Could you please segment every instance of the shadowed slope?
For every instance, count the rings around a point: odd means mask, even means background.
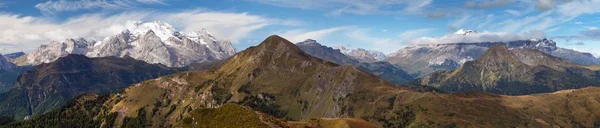
[[[35,69],[28,71],[19,77],[17,82],[13,88],[8,92],[0,95],[0,113],[4,116],[14,117],[20,119],[28,115],[36,115],[51,111],[60,108],[67,102],[79,95],[86,93],[92,93],[109,94],[128,87],[130,84],[176,72],[164,66],[160,65],[153,65],[127,57],[123,58],[111,57],[91,59],[81,55],[69,55],[51,63],[38,65]]]

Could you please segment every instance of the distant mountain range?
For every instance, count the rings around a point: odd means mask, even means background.
[[[400,67],[415,77],[421,77],[436,71],[451,70],[458,68],[458,66],[468,61],[472,61],[480,57],[490,48],[496,45],[502,44],[507,46],[510,49],[533,49],[541,51],[550,55],[566,59],[578,64],[589,65],[596,65],[600,64],[600,59],[595,58],[592,54],[580,52],[574,50],[557,47],[555,42],[546,38],[542,39],[533,38],[529,40],[521,40],[505,42],[489,42],[467,43],[438,44],[426,45],[419,45],[406,47],[388,55],[385,61]],[[475,34],[478,32],[471,30],[460,30],[455,33],[460,35]]]
[[[228,127],[237,122],[257,127],[272,124],[287,125],[278,118],[305,124],[303,122],[335,120],[342,124],[350,121],[358,127],[368,127],[372,125],[379,127],[561,127],[599,127],[600,116],[594,113],[600,113],[600,88],[587,88],[575,90],[566,90],[553,93],[519,96],[504,96],[478,92],[456,93],[420,92],[403,87],[396,86],[378,77],[352,66],[342,66],[309,55],[290,42],[278,36],[271,36],[258,45],[247,49],[232,57],[218,67],[203,71],[182,72],[134,84],[120,92],[105,96],[90,94],[81,96],[63,108],[35,117],[29,120],[10,124],[6,127],[54,127],[59,126],[98,127],[200,127],[212,122],[212,126]],[[507,47],[496,46],[489,50],[479,60],[466,62],[461,68],[470,65],[480,65],[486,71],[502,71],[506,69],[528,69],[529,65],[522,63],[516,55],[511,53]],[[245,105],[256,113],[232,104]],[[496,73],[484,72],[486,76]],[[544,70],[554,68],[542,66]],[[222,119],[229,116],[232,120]],[[485,77],[489,78],[504,78],[502,77]]]
[[[219,40],[211,35],[208,31],[202,30],[195,32],[185,33],[178,31],[173,27],[165,22],[156,21],[154,22],[127,22],[125,30],[112,36],[107,37],[99,41],[81,38],[75,39],[69,39],[59,42],[52,42],[46,45],[43,45],[34,51],[12,61],[18,65],[36,65],[44,63],[49,63],[69,54],[76,54],[85,55],[89,57],[101,57],[114,56],[121,57],[128,56],[153,64],[162,64],[171,67],[183,67],[193,63],[207,62],[215,60],[225,59],[235,54],[235,50],[230,41],[223,40]]]
[[[5,54],[4,57],[5,58],[8,60],[10,60],[15,59],[24,55],[26,54],[23,52],[15,52],[17,53],[13,53]]]
[[[353,56],[346,54],[342,53],[342,50],[336,49],[319,44],[317,41],[309,39],[305,41],[296,43],[297,46],[304,52],[312,56],[341,65],[348,65],[355,66],[360,69],[367,72],[377,75],[382,78],[396,84],[407,86],[414,78],[402,70],[386,62],[378,61],[384,59],[374,59],[371,55],[378,55],[376,54],[371,54],[365,50],[350,50],[354,52],[345,52],[350,53],[362,52],[365,54],[353,54],[356,55],[365,55],[362,57],[357,56]],[[372,58],[366,60],[364,58]],[[372,57],[364,57],[366,56],[370,56]]]
[[[362,62],[372,62],[383,61],[386,57],[386,55],[382,52],[370,50],[362,49],[363,48],[353,49],[348,49],[342,46],[337,46],[333,48],[339,50],[346,55],[350,56],[361,61]]]
[[[550,55],[537,50],[529,49],[516,49],[510,50],[504,45],[497,45],[489,49],[489,50],[476,60],[472,61],[468,61],[455,70],[437,72],[427,75],[420,79],[421,84],[435,87],[443,91],[451,92],[482,91],[503,94],[516,95],[542,93],[569,89],[573,89],[600,85],[600,72],[591,70],[581,65],[556,57]]]

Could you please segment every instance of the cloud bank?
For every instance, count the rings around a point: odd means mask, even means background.
[[[492,42],[502,42],[520,40],[527,40],[533,38],[544,38],[545,36],[544,32],[540,31],[533,31],[529,32],[518,34],[502,32],[486,32],[475,34],[460,35],[456,34],[448,34],[444,36],[438,38],[434,37],[422,37],[407,41],[404,43],[411,45],[422,45],[437,44],[460,43],[469,43]]]

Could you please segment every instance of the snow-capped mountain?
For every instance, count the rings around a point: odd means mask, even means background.
[[[372,50],[368,50],[360,48],[356,49],[348,49],[342,46],[335,46],[334,49],[338,49],[339,50],[346,55],[350,56],[362,62],[372,62],[381,61],[385,59],[386,57],[386,55],[382,52]]]
[[[116,56],[120,57],[129,56],[150,63],[157,63],[172,67],[180,67],[199,62],[204,62],[223,59],[233,56],[236,52],[230,41],[224,40],[219,40],[214,37],[207,31],[203,29],[199,31],[186,33],[180,32],[170,25],[164,22],[159,21],[149,22],[132,21],[125,24],[125,30],[112,36],[107,37],[99,41],[84,38],[74,39],[68,39],[59,42],[55,41],[41,46],[34,51],[13,61],[19,65],[35,65],[52,62],[61,57],[71,54],[76,54],[85,55],[89,57],[97,57]]]
[[[453,34],[460,35],[465,35],[474,34],[478,34],[478,32],[474,30],[458,29],[460,30],[458,30]]]
[[[544,38],[533,38],[528,40],[521,40],[505,42],[491,42],[469,43],[436,44],[430,45],[418,45],[406,47],[388,55],[386,61],[399,66],[404,70],[417,77],[421,76],[440,70],[450,70],[455,69],[464,62],[471,61],[478,58],[486,52],[491,47],[498,44],[503,44],[512,49],[517,48],[522,48],[535,49],[551,55],[569,60],[576,63],[585,65],[600,64],[600,60],[588,53],[579,52],[574,50],[557,47],[554,41]],[[460,30],[454,34],[473,33],[468,30]]]
[[[0,69],[6,70],[10,70],[16,68],[16,65],[15,65],[7,60],[1,53],[0,56]]]

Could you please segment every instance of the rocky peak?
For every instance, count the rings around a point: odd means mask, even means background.
[[[174,33],[178,31],[174,28],[174,27],[167,23],[160,21],[149,22],[133,21],[129,21],[131,22],[127,22],[126,27],[128,31],[129,31],[134,35],[142,35],[147,34],[148,31],[151,30],[159,37],[163,40],[167,40],[169,37],[173,37]]]
[[[474,62],[481,64],[482,67],[487,68],[493,70],[505,70],[510,69],[517,66],[524,65],[524,63],[520,62],[520,61],[517,56],[512,53],[505,45],[496,45],[491,48],[479,58]]]
[[[263,50],[273,50],[279,52],[292,52],[297,53],[302,51],[295,45],[289,41],[277,35],[271,35],[266,39],[259,45],[257,47]]]
[[[295,67],[304,65],[305,66],[315,62],[330,65],[336,65],[334,64],[312,56],[302,51],[300,48],[289,41],[277,35],[272,35],[267,38],[260,44],[256,46],[251,47],[237,54],[231,59],[224,64],[221,68],[225,70],[229,70],[239,68],[243,68],[259,66],[272,65],[276,67],[294,68]],[[243,65],[238,65],[242,63],[247,63],[249,61],[254,63]]]
[[[465,35],[474,34],[478,34],[478,32],[474,30],[461,29],[457,30],[454,34],[459,35]]]
[[[87,40],[83,38],[73,39],[68,39],[62,42],[53,42],[47,45],[42,45],[35,51],[13,61],[19,65],[37,65],[43,63],[48,63],[53,61],[68,54],[78,54],[85,55],[89,57],[104,57],[111,56],[122,57],[128,55],[136,59],[145,61],[149,63],[159,63],[171,67],[180,67],[195,63],[226,59],[235,54],[235,49],[230,41],[224,40],[218,40],[214,37],[205,29],[187,34],[178,31],[172,26],[164,22],[158,21],[151,22],[131,21],[125,24],[125,29],[115,35],[106,37],[101,41]]]
[[[300,44],[309,44],[320,45],[316,40],[310,39],[305,39],[307,40],[297,43]]]

